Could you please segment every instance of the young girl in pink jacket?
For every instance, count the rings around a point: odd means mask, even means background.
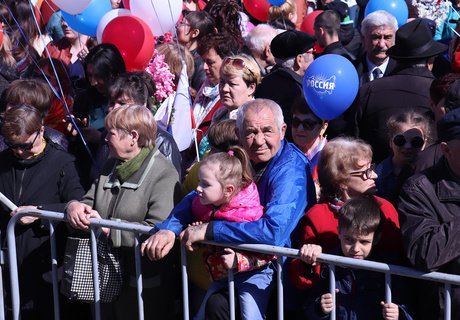
[[[228,152],[213,153],[204,159],[199,170],[199,184],[196,190],[197,195],[192,201],[192,213],[196,222],[208,222],[212,220],[223,220],[239,222],[255,221],[261,218],[263,214],[263,208],[260,204],[259,196],[256,185],[252,180],[252,175],[248,155],[241,147],[235,146]],[[205,253],[204,258],[210,274],[214,281],[209,289],[195,318],[204,320],[204,311],[208,297],[217,291],[226,288],[227,282],[228,270],[232,269],[234,273],[235,288],[238,293],[242,319],[264,319],[271,287],[272,275],[266,268],[260,269],[272,261],[274,257],[260,254],[220,247],[212,247]]]

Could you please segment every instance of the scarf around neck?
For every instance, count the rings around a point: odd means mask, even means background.
[[[121,183],[125,182],[128,178],[138,171],[144,161],[151,152],[152,148],[147,148],[143,147],[137,156],[129,160],[124,161],[120,161],[115,170],[117,176]]]

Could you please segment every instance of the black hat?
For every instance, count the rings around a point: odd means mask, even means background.
[[[460,108],[455,109],[449,112],[437,123],[437,127],[438,139],[441,142],[447,142],[456,139],[460,139]]]
[[[447,45],[438,42],[433,39],[430,29],[422,19],[416,19],[407,23],[400,27],[396,33],[395,45],[393,46],[387,51],[389,56],[396,59],[420,59],[435,56],[447,50]]]
[[[304,32],[295,30],[288,30],[274,37],[271,43],[270,47],[273,54],[275,58],[285,59],[297,56],[304,53],[313,47],[316,43],[316,39],[312,36]]]
[[[455,109],[460,107],[460,80],[455,80],[448,88],[447,93],[445,99],[445,104],[444,102],[445,107],[451,110]]]

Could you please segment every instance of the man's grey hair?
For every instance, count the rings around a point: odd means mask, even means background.
[[[244,121],[246,113],[250,110],[257,113],[262,111],[265,107],[266,108],[270,109],[273,115],[280,134],[282,134],[282,129],[284,122],[284,118],[281,107],[277,103],[272,100],[268,99],[258,98],[245,103],[239,107],[237,113],[236,126],[238,130],[240,135],[243,133],[243,129]]]
[[[250,49],[250,51],[258,55],[261,55],[265,49],[268,44],[269,46],[272,40],[278,33],[276,29],[271,26],[267,24],[259,24],[251,30],[245,39],[246,46]]]
[[[285,59],[277,58],[275,56],[275,61],[277,65],[281,66],[287,69],[293,70],[294,69],[294,65],[295,59],[297,57],[293,57]]]
[[[376,27],[387,26],[391,28],[396,32],[398,29],[398,23],[395,17],[386,11],[382,10],[378,10],[373,12],[366,16],[362,22],[361,27],[361,33],[365,38],[370,28]]]

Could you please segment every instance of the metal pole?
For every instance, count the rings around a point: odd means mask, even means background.
[[[182,282],[183,304],[183,319],[185,320],[189,320],[189,305],[188,284],[187,264],[187,260],[185,246],[181,244],[180,246],[181,250],[181,264]]]
[[[141,258],[140,251],[139,236],[137,233],[135,236],[135,245],[134,249],[135,257],[135,264],[136,276],[137,284],[138,304],[138,308],[139,320],[143,320],[144,318],[144,311],[142,294],[143,288],[143,281],[141,267]]]
[[[385,303],[391,303],[392,299],[391,284],[391,273],[387,272],[385,274]]]
[[[447,320],[451,320],[451,285],[446,283],[444,286],[445,303],[444,304],[444,319]]]
[[[277,295],[278,315],[278,319],[282,320],[283,318],[284,320],[284,290],[282,280],[283,263],[283,259],[281,255],[277,255],[277,285],[278,291]]]
[[[329,264],[329,282],[330,292],[332,296],[333,306],[333,308],[331,312],[330,317],[331,320],[335,320],[336,318],[336,289],[335,270],[335,265],[333,264]]]
[[[233,270],[229,268],[228,273],[229,295],[230,320],[235,320],[235,296],[234,281],[234,277]]]
[[[91,258],[92,264],[93,284],[94,292],[95,314],[96,320],[101,320],[101,304],[100,300],[99,279],[98,261],[97,256],[97,246],[96,231],[96,227],[91,226],[90,231]]]
[[[53,293],[54,309],[54,316],[55,320],[59,320],[60,318],[59,292],[58,283],[58,278],[57,271],[58,269],[57,264],[57,260],[56,239],[55,234],[54,221],[48,219],[49,226],[50,238],[51,256],[52,278]]]

